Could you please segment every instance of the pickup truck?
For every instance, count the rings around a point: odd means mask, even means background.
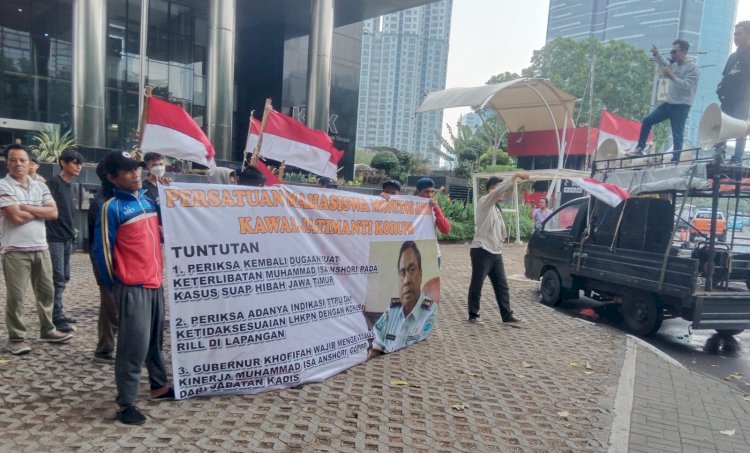
[[[541,279],[541,302],[553,306],[565,299],[577,299],[580,291],[593,298],[619,303],[626,326],[639,335],[652,335],[659,329],[664,317],[681,317],[692,322],[693,329],[714,329],[722,335],[735,335],[750,327],[750,269],[746,264],[732,268],[731,251],[726,247],[717,247],[714,259],[714,277],[725,282],[710,291],[703,288],[707,267],[706,248],[686,249],[673,246],[675,206],[672,200],[654,197],[631,198],[613,208],[588,197],[570,201],[553,212],[529,240],[525,258],[525,276],[531,279]],[[741,289],[736,282],[729,282],[731,278],[742,280]]]
[[[694,239],[698,233],[708,237],[710,233],[711,215],[711,211],[702,210],[697,212],[691,221],[692,226],[698,231],[694,233],[690,233],[690,240]],[[716,232],[718,240],[722,242],[726,240],[727,222],[722,212],[717,212],[716,223]]]

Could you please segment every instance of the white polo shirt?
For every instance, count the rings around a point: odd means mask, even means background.
[[[0,254],[13,251],[29,252],[47,250],[46,232],[44,220],[35,219],[22,225],[14,225],[1,209],[0,212]],[[28,186],[24,187],[9,174],[4,178],[0,180],[0,208],[17,205],[27,205],[41,207],[55,204],[50,192],[46,185],[28,178]]]

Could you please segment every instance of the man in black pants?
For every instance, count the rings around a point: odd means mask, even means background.
[[[527,180],[529,175],[522,173],[516,173],[513,177],[505,180],[492,176],[486,183],[487,194],[480,198],[477,203],[476,214],[475,234],[470,253],[472,268],[472,273],[468,295],[468,304],[469,322],[478,325],[481,293],[484,280],[489,274],[503,322],[510,323],[519,322],[510,307],[509,289],[504,268],[502,256],[502,242],[507,236],[507,229],[502,216],[502,212],[497,204],[511,190],[516,179]]]
[[[730,116],[745,121],[750,114],[750,21],[742,21],[735,26],[734,37],[734,42],[737,47],[737,51],[730,55],[723,71],[723,77],[717,88],[717,93],[721,103],[721,110]],[[743,137],[736,140],[735,151],[730,163],[741,164],[746,141]],[[725,146],[721,146],[721,156]]]
[[[63,301],[63,293],[70,278],[70,258],[77,233],[75,226],[75,206],[77,202],[76,189],[73,184],[74,179],[79,175],[82,167],[83,157],[77,150],[66,150],[61,154],[58,162],[60,166],[60,172],[47,182],[51,194],[58,208],[58,219],[46,221],[46,232],[53,271],[54,297],[53,313],[52,318],[57,330],[61,332],[71,332],[76,329],[69,324],[77,322],[75,318],[69,317],[64,314]]]
[[[167,373],[162,354],[163,341],[164,299],[162,285],[163,265],[156,203],[146,195],[141,182],[141,167],[146,164],[134,159],[127,151],[114,151],[105,156],[104,165],[108,180],[114,187],[113,196],[102,205],[95,227],[94,256],[99,276],[107,289],[111,289],[118,306],[119,321],[115,365],[115,379],[117,387],[117,419],[126,425],[143,424],[147,419],[134,404],[138,393],[141,370],[144,363],[148,371],[151,398],[155,400],[174,399],[174,389],[168,385]]]

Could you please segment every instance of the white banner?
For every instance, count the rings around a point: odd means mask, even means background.
[[[177,398],[228,393],[252,393],[320,381],[366,360],[374,338],[375,348],[388,353],[422,340],[433,329],[439,301],[439,283],[434,221],[427,199],[411,197],[382,198],[333,190],[285,186],[263,188],[200,184],[175,183],[167,187],[159,186],[163,221],[174,385]]]

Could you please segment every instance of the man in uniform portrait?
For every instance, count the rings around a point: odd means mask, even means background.
[[[434,328],[438,309],[438,304],[429,299],[422,289],[422,270],[421,255],[414,241],[406,241],[401,246],[398,259],[399,291],[400,297],[391,299],[390,306],[381,316],[375,324],[374,331],[375,336],[370,353],[370,357],[384,353],[391,353],[404,347],[418,342],[425,338]]]

